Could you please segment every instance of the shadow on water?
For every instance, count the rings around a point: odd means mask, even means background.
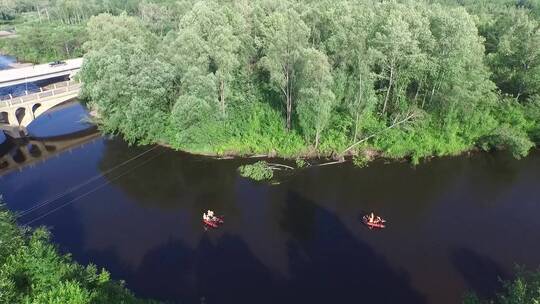
[[[213,201],[224,194],[220,191],[233,184],[235,175],[230,175],[227,166],[215,166],[215,160],[208,159],[170,150],[162,147],[158,147],[158,152],[163,152],[162,156],[152,161],[152,165],[142,167],[132,174],[121,179],[112,181],[113,185],[120,187],[128,196],[134,198],[136,202],[144,206],[165,209],[175,209],[180,201],[187,199],[191,201],[202,200]],[[106,145],[103,157],[98,166],[103,172],[129,158],[134,157],[152,148],[151,146],[139,147],[128,147],[122,140],[108,140]],[[208,176],[208,171],[213,171],[212,176]]]
[[[187,301],[191,303],[198,302],[203,298],[209,303],[313,303],[329,303],[361,298],[366,301],[377,301],[383,303],[425,303],[425,299],[411,285],[407,274],[392,269],[384,258],[376,253],[368,244],[354,237],[335,215],[290,191],[283,217],[283,230],[277,232],[287,244],[290,273],[286,276],[277,273],[263,264],[243,238],[232,231],[219,235],[219,231],[213,231],[203,234],[194,250],[190,249],[180,241],[171,239],[148,251],[139,267],[134,272],[124,274],[130,287],[143,296],[179,302]],[[296,204],[313,210],[306,215],[309,219],[305,222],[299,222],[294,214]],[[107,258],[111,261],[122,258],[112,256]]]
[[[489,257],[481,255],[469,249],[463,248],[452,250],[450,259],[455,268],[461,275],[465,281],[467,288],[483,298],[490,298],[497,292],[502,290],[501,280],[505,280],[509,279],[509,275],[502,268],[502,267]]]
[[[366,243],[354,237],[336,215],[322,208],[317,208],[315,212],[316,222],[311,233],[313,237],[306,242],[298,242],[293,239],[288,243],[291,273],[294,279],[287,285],[293,297],[299,302],[308,303],[333,303],[350,301],[355,298],[360,302],[401,303],[425,303],[425,299],[411,285],[410,280],[405,272],[400,272],[392,269],[384,257],[379,255]],[[313,205],[310,201],[296,194],[290,193],[290,204]]]
[[[302,242],[310,240],[315,232],[317,209],[316,205],[301,197],[296,192],[289,191],[286,200],[285,209],[281,221],[280,221],[282,229],[290,234],[293,238]]]

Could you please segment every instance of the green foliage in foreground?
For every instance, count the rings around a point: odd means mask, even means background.
[[[513,280],[504,282],[504,291],[498,295],[494,300],[481,300],[474,294],[467,295],[463,302],[465,304],[535,304],[540,303],[540,271],[532,272],[520,271],[517,277]]]
[[[46,229],[40,228],[33,231],[17,227],[13,215],[0,205],[0,303],[41,303],[60,304],[69,303],[73,304],[100,303],[106,304],[113,303],[149,303],[148,301],[138,300],[123,286],[122,282],[112,281],[108,272],[104,270],[98,270],[95,266],[91,265],[85,267],[74,262],[69,255],[61,255],[56,248],[50,241],[50,234]]]
[[[273,170],[266,161],[260,161],[253,164],[244,165],[238,168],[238,170],[241,176],[252,179],[258,181],[268,180],[272,179],[273,175]]]

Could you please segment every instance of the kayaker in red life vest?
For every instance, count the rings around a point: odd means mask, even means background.
[[[379,216],[375,216],[373,212],[372,211],[368,217],[368,222],[371,223],[381,223],[386,222]]]

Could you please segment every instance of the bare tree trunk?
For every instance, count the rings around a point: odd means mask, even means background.
[[[430,100],[429,102],[431,103],[433,99],[435,92],[439,89],[442,82],[442,80],[444,76],[444,72],[441,72],[435,81],[434,85],[433,85],[431,93]]]
[[[223,79],[221,79],[220,82],[220,102],[221,110],[223,117],[225,114],[225,84]]]
[[[518,101],[519,103],[519,98],[520,98],[523,92],[522,93],[523,89],[522,91],[522,85],[521,82],[518,88],[518,93],[515,99],[517,103]]]
[[[384,115],[386,112],[387,105],[391,89],[393,84],[394,68],[393,63],[390,70],[390,73],[389,86],[388,86],[386,94],[384,103],[383,108],[382,114]]]
[[[291,97],[289,94],[287,97],[287,103],[286,107],[287,113],[287,130],[290,131],[292,126],[291,122],[292,110],[292,102]]]
[[[357,138],[358,132],[359,116],[360,114],[358,109],[363,96],[363,87],[362,76],[360,73],[359,86],[359,91],[357,95],[356,106],[355,110],[356,112],[355,127],[353,139],[353,143]]]
[[[420,83],[419,83],[415,94],[414,101],[416,105],[417,98],[419,94],[420,89],[422,84],[422,81],[420,81]]]
[[[435,91],[436,87],[436,83],[435,83],[432,88],[430,98],[430,103],[432,103],[432,101]]]
[[[38,15],[39,23],[43,22],[42,21],[40,9],[38,5],[36,5],[36,11]]]
[[[355,126],[353,140],[353,142],[357,139],[358,133],[359,115],[359,112],[357,111],[356,113]]]
[[[291,126],[292,106],[291,85],[290,80],[290,73],[287,67],[286,72],[286,94],[285,92],[286,98],[286,122],[287,130],[289,131],[291,130]]]

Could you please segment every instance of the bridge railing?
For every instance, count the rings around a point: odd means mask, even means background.
[[[77,81],[66,81],[58,83],[52,84],[48,86],[40,88],[39,91],[34,92],[30,91],[25,91],[25,94],[21,96],[16,96],[8,95],[0,97],[0,108],[9,107],[16,105],[25,103],[31,101],[39,100],[70,92],[79,90],[81,86],[81,83]]]

